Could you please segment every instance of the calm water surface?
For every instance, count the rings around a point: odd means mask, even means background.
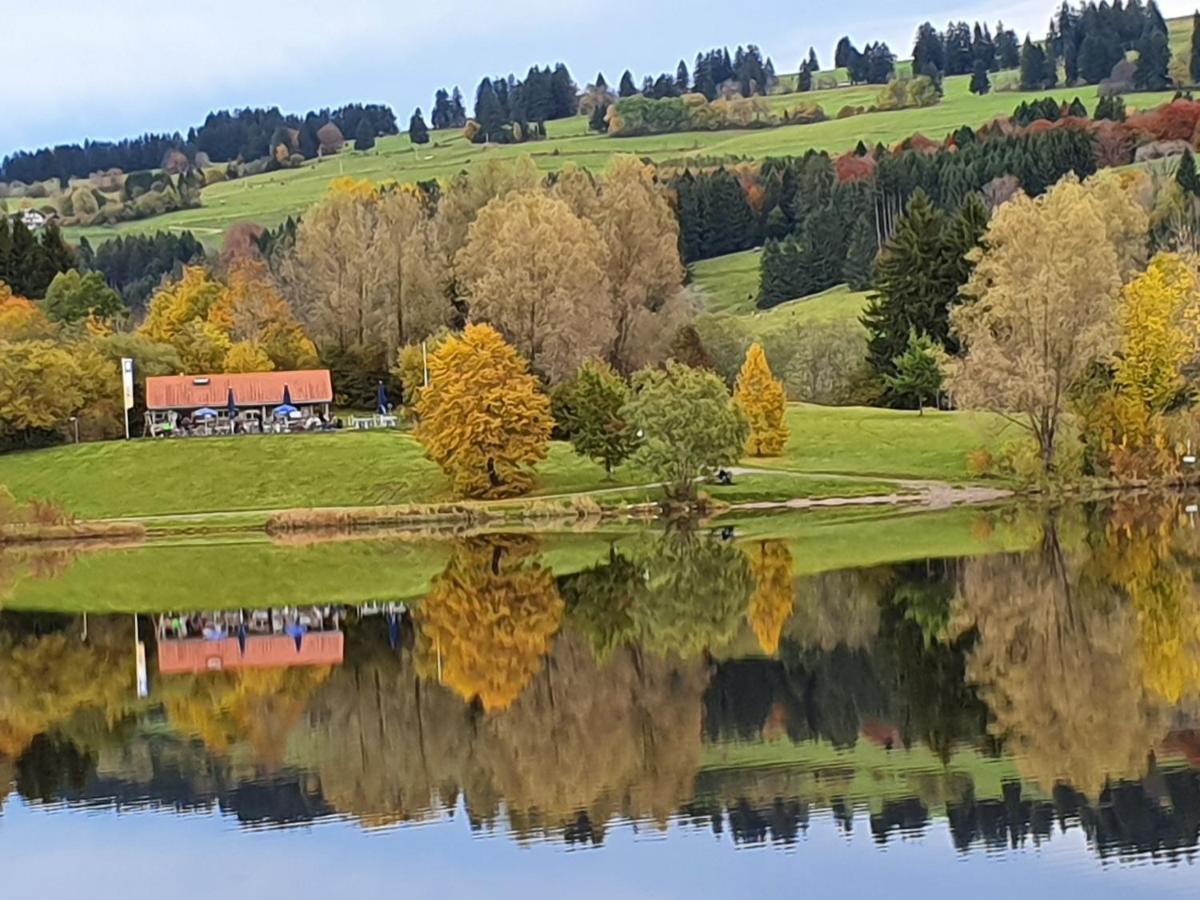
[[[722,530],[605,529],[573,534],[396,537],[295,543],[174,541],[133,549],[45,550],[0,555],[0,858],[7,896],[176,897],[482,896],[529,897],[856,896],[1119,897],[1200,896],[1200,534],[1184,501],[1145,500],[1110,507],[753,519]],[[146,696],[138,697],[136,638],[144,642]]]

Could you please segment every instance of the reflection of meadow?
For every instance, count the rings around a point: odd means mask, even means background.
[[[0,619],[0,765],[37,773],[42,793],[81,788],[91,772],[145,783],[162,775],[136,747],[168,748],[172,778],[212,785],[295,777],[328,808],[375,826],[442,816],[462,804],[477,827],[507,827],[519,835],[598,841],[611,821],[726,820],[737,833],[795,835],[815,807],[851,818],[864,806],[882,835],[944,814],[974,835],[995,802],[1010,816],[1081,816],[1119,791],[1143,791],[1143,778],[1174,786],[1148,802],[1158,818],[1200,814],[1185,797],[1200,785],[1185,759],[1200,762],[1200,741],[1194,735],[1200,699],[1200,596],[1194,574],[1200,538],[1172,505],[1147,501],[1099,510],[973,512],[972,538],[1030,550],[804,574],[806,541],[772,536],[762,521],[744,541],[683,529],[581,538],[556,547],[554,537],[481,535],[442,543],[439,565],[396,636],[378,619],[350,619],[344,665],[155,677],[146,701],[132,698],[130,619],[93,616],[87,643],[78,617],[8,613]]]

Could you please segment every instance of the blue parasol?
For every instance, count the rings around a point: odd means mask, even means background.
[[[192,415],[196,418],[214,418],[217,416],[217,412],[213,409],[208,407],[204,407],[196,410]]]
[[[382,415],[387,415],[391,411],[386,388],[382,380],[378,382],[377,397],[377,411]]]
[[[283,391],[282,404],[284,406],[292,406],[292,400],[289,387],[285,384]]]
[[[300,412],[296,407],[289,404],[285,404],[275,408],[273,411],[273,415],[277,417],[287,417]]]
[[[229,387],[227,394],[227,411],[230,421],[236,418],[237,414],[237,408],[232,387]]]

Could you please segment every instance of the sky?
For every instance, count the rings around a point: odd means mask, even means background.
[[[482,75],[522,74],[532,65],[564,61],[582,87],[601,70],[612,85],[628,67],[639,84],[643,76],[673,70],[681,57],[690,63],[701,48],[757,43],[781,72],[793,72],[811,44],[825,66],[839,37],[848,33],[857,45],[884,39],[900,57],[907,57],[917,24],[927,19],[942,27],[949,20],[1002,20],[1020,33],[1044,34],[1057,0],[925,0],[920,5],[863,0],[830,3],[760,0],[748,8],[714,0],[656,3],[639,0],[508,0],[502,3],[473,0],[319,0],[293,0],[284,4],[247,3],[243,0],[210,0],[198,6],[149,0],[111,0],[101,8],[92,0],[46,0],[11,4],[5,13],[9,66],[0,131],[0,153],[86,139],[114,139],[149,132],[184,132],[212,109],[269,105],[294,113],[356,101],[390,104],[403,126],[415,106],[428,111],[435,89],[458,84],[469,102]],[[1197,0],[1159,0],[1167,17],[1192,13]],[[28,59],[19,51],[27,40]]]

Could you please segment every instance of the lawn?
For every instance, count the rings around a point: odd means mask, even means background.
[[[1008,114],[1027,95],[999,91],[980,98],[969,93],[967,76],[945,78],[945,99],[936,107],[868,114],[844,119],[833,118],[842,106],[870,105],[879,89],[874,86],[857,86],[800,94],[771,96],[767,102],[779,110],[804,102],[819,102],[832,119],[817,124],[755,130],[698,132],[619,139],[587,132],[585,116],[548,123],[549,137],[544,141],[520,145],[488,146],[470,144],[457,132],[433,132],[430,145],[414,148],[405,134],[381,139],[370,152],[345,151],[339,156],[310,161],[298,169],[274,172],[209,186],[202,192],[202,207],[120,225],[67,230],[72,241],[86,235],[93,243],[120,233],[152,232],[161,229],[192,229],[200,239],[216,244],[227,227],[242,220],[272,225],[300,212],[320,198],[333,176],[346,175],[378,181],[393,179],[404,182],[451,176],[485,158],[511,158],[528,154],[543,170],[552,171],[572,162],[592,169],[602,169],[614,153],[634,153],[662,162],[717,155],[761,157],[804,153],[809,149],[845,152],[858,142],[891,144],[918,131],[939,139],[962,124],[981,125],[997,115]],[[1078,95],[1090,107],[1096,102],[1096,86],[1045,92],[1066,101]],[[1165,93],[1130,96],[1130,106],[1153,106],[1173,96]]]
[[[0,481],[19,498],[54,498],[81,517],[155,516],[305,507],[435,503],[452,499],[445,478],[407,432],[361,432],[335,434],[94,443],[0,455]],[[843,496],[890,492],[892,478],[966,479],[965,454],[977,446],[994,444],[1001,432],[993,417],[971,413],[915,413],[870,409],[793,405],[789,410],[792,437],[783,458],[746,461],[752,466],[809,475],[751,476],[737,489],[726,490],[724,500]],[[604,491],[623,499],[655,499],[659,492],[644,487],[654,480],[626,465],[608,482],[600,467],[575,455],[567,444],[553,443],[547,460],[539,467],[533,497]],[[825,475],[854,476],[858,481],[811,477]]]

